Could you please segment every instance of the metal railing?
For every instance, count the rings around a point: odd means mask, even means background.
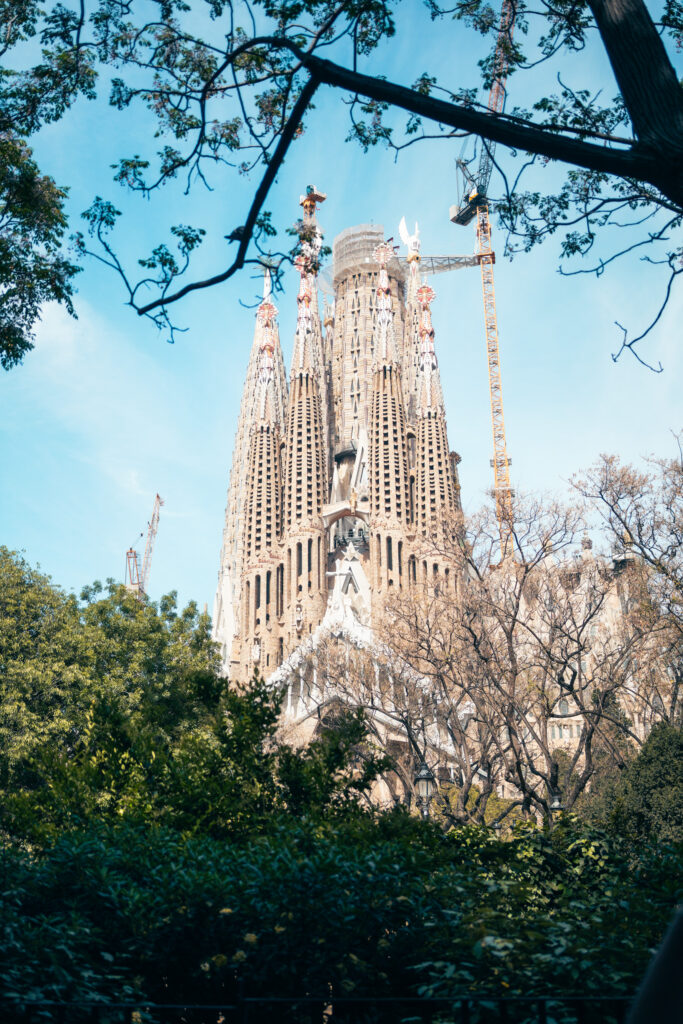
[[[423,1024],[603,1024],[623,1024],[631,999],[626,996],[493,996],[468,994],[449,998],[389,997],[273,997],[241,996],[225,1003],[207,1004],[151,1004],[147,1002],[0,1002],[0,1019],[3,1024],[140,1024],[278,1024]]]

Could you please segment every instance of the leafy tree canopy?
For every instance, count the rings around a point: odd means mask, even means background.
[[[34,328],[39,320],[42,304],[51,300],[62,302],[73,315],[73,279],[79,268],[63,254],[62,243],[67,224],[64,208],[65,190],[58,188],[50,177],[41,174],[26,143],[12,131],[0,129],[0,365],[7,370],[21,362],[24,356],[33,346]]]
[[[611,772],[604,781],[600,780],[587,800],[586,814],[620,834],[641,843],[656,841],[683,843],[683,726],[660,721],[654,725],[648,738],[636,757],[617,775]]]
[[[354,752],[366,733],[361,712],[340,719],[335,731],[324,731],[316,742],[298,751],[275,741],[281,698],[258,679],[242,691],[230,690],[218,673],[218,658],[210,634],[210,619],[191,604],[179,614],[173,594],[162,598],[157,608],[110,582],[105,592],[98,583],[82,591],[81,600],[65,595],[17,556],[0,548],[0,828],[10,837],[40,845],[60,834],[98,822],[159,823],[188,834],[236,837],[260,832],[281,814],[341,815],[354,810],[382,763],[371,755],[357,765]]]
[[[142,278],[119,258],[111,235],[119,214],[112,201],[98,196],[86,214],[89,234],[77,238],[81,252],[92,251],[120,274],[133,309],[172,329],[167,307],[190,291],[225,280],[248,262],[268,258],[277,265],[287,254],[274,251],[271,217],[263,204],[290,147],[302,133],[315,93],[325,86],[343,91],[350,108],[350,135],[366,148],[379,143],[399,149],[423,138],[479,135],[503,186],[495,204],[508,234],[508,249],[528,248],[559,230],[563,257],[588,255],[599,236],[631,226],[628,243],[597,259],[594,268],[599,273],[617,253],[646,246],[669,269],[665,300],[680,272],[680,241],[675,241],[683,207],[683,94],[667,49],[683,40],[683,15],[679,0],[667,0],[656,22],[642,0],[586,0],[530,5],[524,0],[512,0],[504,6],[501,35],[498,13],[486,0],[458,0],[450,6],[426,0],[434,27],[417,52],[428,53],[441,46],[465,50],[472,35],[490,41],[489,54],[481,62],[481,81],[439,80],[430,67],[409,67],[402,83],[365,71],[380,44],[400,43],[402,10],[399,0],[159,0],[147,6],[128,0],[89,0],[76,5],[5,0],[1,5],[6,55],[15,58],[0,75],[0,125],[24,135],[63,115],[77,96],[92,96],[104,66],[111,85],[110,102],[121,111],[141,102],[157,121],[158,152],[123,154],[114,177],[127,188],[150,195],[167,182],[181,177],[187,185],[216,183],[222,174],[261,172],[249,211],[226,237],[225,264],[208,277],[181,282],[205,233],[196,225],[169,225],[170,238],[140,260]],[[581,53],[603,50],[614,72],[617,96],[604,100],[582,83]],[[504,76],[504,66],[511,81],[506,111],[488,111],[485,91]],[[514,104],[514,81],[527,75],[534,99],[527,109]],[[566,169],[562,184],[542,173],[548,163]],[[559,80],[559,89],[548,93],[546,67]],[[494,161],[494,144],[507,148],[503,164]],[[41,60],[35,63],[35,39],[41,43]],[[633,349],[639,339],[624,337],[624,346]],[[392,110],[408,115],[402,125]]]

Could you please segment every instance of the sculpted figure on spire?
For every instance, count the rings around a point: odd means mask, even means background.
[[[401,239],[408,249],[408,263],[419,262],[421,245],[419,235],[419,227],[417,221],[415,224],[415,230],[412,236],[408,233],[405,217],[402,217],[399,226],[399,234]]]
[[[438,364],[434,346],[434,331],[431,314],[431,304],[435,297],[435,293],[429,285],[423,284],[417,290],[416,297],[420,309],[419,332],[420,345],[419,354],[418,395],[418,416],[424,415],[425,410],[436,409],[443,414],[443,399],[439,375],[437,371]]]
[[[419,330],[420,338],[420,365],[423,370],[427,367],[436,368],[437,364],[434,346],[434,331],[431,316],[431,304],[435,297],[435,293],[429,285],[423,284],[417,291],[416,296],[421,308],[421,321]]]
[[[415,421],[417,400],[417,381],[419,365],[419,352],[421,308],[417,295],[420,284],[420,272],[421,250],[418,225],[416,221],[414,235],[409,234],[404,216],[399,225],[399,234],[408,251],[407,257],[408,273],[406,304],[406,335],[403,351],[402,382],[408,420],[412,425]]]
[[[264,298],[257,311],[257,319],[261,327],[262,334],[259,355],[258,379],[259,387],[259,415],[262,420],[266,414],[266,403],[269,396],[269,390],[268,386],[273,378],[275,370],[275,352],[274,325],[278,310],[270,300],[270,273],[266,271],[267,288],[264,286]]]
[[[379,265],[379,280],[377,288],[377,337],[375,349],[378,364],[395,361],[396,355],[393,333],[393,305],[387,267],[389,261],[394,255],[394,249],[389,242],[384,241],[376,247],[373,254],[374,259]]]

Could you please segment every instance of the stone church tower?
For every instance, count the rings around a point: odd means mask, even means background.
[[[380,226],[364,225],[346,230],[335,239],[333,249],[334,304],[326,303],[321,323],[317,279],[321,238],[315,210],[326,197],[310,185],[302,199],[301,252],[296,262],[299,278],[297,321],[289,379],[287,383],[268,277],[258,312],[234,449],[214,616],[214,635],[221,645],[224,669],[231,678],[244,679],[257,667],[267,677],[325,631],[344,632],[366,641],[372,638],[372,620],[395,591],[440,579],[448,586],[448,568],[436,553],[445,529],[461,515],[456,453],[449,451],[431,311],[434,291],[420,280],[420,251],[417,233],[408,240],[408,258],[398,258]]]

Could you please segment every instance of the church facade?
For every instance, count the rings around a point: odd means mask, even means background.
[[[224,671],[231,679],[246,680],[256,667],[265,678],[282,674],[284,665],[323,633],[346,633],[357,642],[371,644],[373,624],[395,592],[437,580],[446,588],[458,585],[452,565],[438,555],[440,538],[461,516],[456,453],[449,448],[431,310],[435,294],[422,278],[419,239],[401,227],[408,254],[398,255],[379,226],[363,225],[344,230],[333,242],[332,297],[322,303],[318,275],[321,235],[315,214],[325,196],[310,185],[303,196],[296,327],[290,373],[286,374],[268,275],[256,318],[233,455],[214,614],[214,634],[221,647]]]

